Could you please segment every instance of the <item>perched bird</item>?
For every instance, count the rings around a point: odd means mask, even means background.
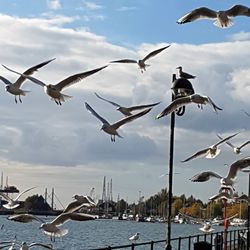
[[[207,234],[208,233],[210,233],[216,229],[212,228],[212,226],[210,222],[206,222],[202,225],[204,226],[198,229]]]
[[[190,160],[194,159],[198,157],[201,157],[205,155],[206,158],[212,159],[216,157],[220,152],[221,150],[217,147],[221,144],[232,138],[238,134],[239,133],[236,133],[223,139],[217,142],[217,143],[210,146],[197,152],[188,158],[180,162],[186,162]]]
[[[22,104],[21,95],[24,96],[31,91],[22,90],[21,87],[24,82],[26,79],[25,77],[21,75],[14,83],[12,83],[7,79],[2,76],[0,76],[0,80],[2,80],[6,85],[5,90],[6,88],[6,91],[13,95],[15,95],[15,101],[17,104],[17,100],[16,97],[19,96],[19,100]],[[30,68],[23,73],[24,74],[29,76],[30,75],[31,75],[40,68],[46,65],[52,61],[56,59],[54,57],[53,59],[46,61]],[[5,67],[4,64],[3,66]]]
[[[191,79],[193,79],[197,77],[195,76],[194,76],[188,73],[182,71],[182,66],[180,66],[175,69],[178,69],[178,74],[180,78]]]
[[[22,242],[21,245],[20,250],[28,250],[34,247],[42,247],[48,249],[53,249],[53,248],[52,244],[48,244],[36,243],[32,243],[28,245],[26,242]]]
[[[116,106],[118,111],[120,111],[123,115],[127,116],[131,116],[133,114],[130,112],[137,110],[145,109],[146,108],[150,108],[159,104],[160,102],[155,103],[151,104],[141,105],[128,107],[124,107],[112,101],[110,101],[102,97],[96,93],[95,94],[98,98],[107,102],[113,105],[114,106]]]
[[[234,5],[234,6],[227,10],[215,11],[211,9],[204,7],[198,8],[193,10],[182,17],[177,21],[178,24],[182,24],[190,22],[201,19],[213,19],[215,20],[214,25],[221,28],[227,28],[233,25],[233,20],[229,17],[242,16],[250,16],[250,8],[247,7],[242,5]]]
[[[137,233],[129,238],[130,241],[136,242],[139,238],[139,234],[137,231]]]
[[[161,113],[156,116],[156,119],[158,119],[169,114],[173,112],[179,108],[185,105],[193,103],[195,103],[199,105],[197,106],[202,108],[202,105],[206,105],[207,103],[211,105],[216,113],[217,113],[217,110],[223,110],[217,106],[211,99],[211,98],[207,96],[203,96],[198,94],[193,94],[188,96],[178,98],[171,102]]]
[[[83,221],[92,220],[96,219],[96,217],[92,215],[82,213],[72,212],[66,212],[68,213],[63,213],[59,215],[53,220],[50,222],[45,222],[41,224],[40,229],[43,229],[44,233],[50,236],[51,240],[54,239],[55,241],[55,237],[61,237],[67,234],[69,230],[65,229],[60,229],[59,226],[70,220],[77,221]],[[77,211],[77,209],[74,210]]]
[[[236,161],[230,166],[227,176],[223,177],[211,171],[208,171],[205,173],[209,173],[210,177],[209,178],[204,178],[204,176],[203,172],[196,175],[191,178],[191,181],[196,182],[204,182],[210,179],[211,176],[212,177],[219,178],[220,180],[221,185],[225,187],[224,188],[229,186],[232,187],[235,181],[235,177],[236,177],[238,171],[241,170],[243,171],[243,169],[249,166],[250,166],[250,157],[246,157]]]
[[[4,66],[7,69],[12,72],[20,75],[25,78],[26,78],[35,83],[43,87],[46,94],[50,96],[52,101],[54,101],[58,105],[62,105],[62,101],[63,103],[67,98],[71,98],[72,97],[61,93],[63,89],[72,85],[93,74],[94,74],[103,69],[107,67],[107,65],[102,67],[88,71],[70,76],[56,84],[48,84],[48,85],[38,79],[25,74],[20,73]]]
[[[7,201],[8,201],[8,203],[3,205],[3,207],[5,207],[7,209],[13,209],[18,207],[19,206],[20,206],[18,199],[19,199],[21,195],[37,187],[33,187],[31,188],[30,188],[26,190],[25,190],[18,195],[15,199],[11,199],[10,197],[3,193],[0,193],[1,196]]]
[[[138,118],[148,113],[151,109],[151,108],[145,110],[133,115],[126,117],[112,124],[111,124],[106,120],[94,111],[90,105],[86,102],[85,103],[86,109],[93,115],[100,120],[103,124],[101,129],[107,133],[111,135],[111,141],[114,142],[115,142],[115,136],[122,138],[122,137],[117,131],[117,129],[121,126]]]
[[[35,221],[42,222],[42,220],[38,217],[34,215],[30,214],[19,214],[15,215],[12,215],[7,217],[8,220],[24,223],[28,223],[31,222],[35,220]]]
[[[151,52],[142,59],[141,59],[137,61],[138,60],[128,59],[124,59],[112,61],[109,63],[134,63],[138,64],[139,68],[140,68],[142,73],[144,72],[142,71],[146,71],[146,67],[150,66],[150,65],[145,63],[147,60],[161,52],[167,48],[171,46],[169,45],[167,46],[166,46],[162,48],[155,50]]]
[[[227,141],[226,140],[226,144],[230,146],[233,150],[235,154],[240,154],[241,152],[241,150],[242,148],[250,143],[250,140],[247,141],[241,145],[237,147],[238,146],[234,146],[231,142]],[[218,133],[217,136],[219,139],[223,139]]]

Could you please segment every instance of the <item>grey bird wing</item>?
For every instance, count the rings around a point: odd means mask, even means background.
[[[109,126],[109,122],[102,117],[97,113],[95,111],[87,102],[85,102],[85,106],[88,111],[97,118],[104,124],[108,124]]]
[[[206,154],[210,148],[209,147],[205,149],[204,149],[200,151],[199,151],[188,158],[180,162],[186,162],[190,160],[194,159],[198,157],[202,157],[203,155],[207,155]]]
[[[250,8],[247,7],[242,5],[236,5],[234,6],[226,11],[225,11],[228,16],[234,16],[232,17],[241,15],[246,16],[250,16]]]
[[[61,81],[54,86],[60,91],[65,88],[70,86],[74,84],[91,75],[96,73],[101,70],[107,67],[107,65],[93,70],[92,70],[77,74],[70,76],[67,78]]]
[[[132,106],[128,108],[130,112],[131,111],[138,110],[148,108],[153,107],[161,103],[159,102],[156,103],[143,105]]]
[[[37,243],[32,243],[27,247],[31,248],[37,246],[38,246],[48,249],[53,249],[53,248],[52,244],[48,244],[47,246],[47,244]]]
[[[203,182],[207,181],[212,177],[218,178],[220,179],[223,177],[218,174],[212,171],[206,171],[198,174],[197,174],[191,178],[189,179],[193,182]]]
[[[228,141],[224,142],[230,146],[230,147],[235,148],[235,146],[231,143]],[[223,139],[218,133],[217,136],[220,140],[224,140]],[[250,141],[249,140],[249,142],[250,142]]]
[[[179,24],[183,24],[185,23],[194,21],[198,19],[211,18],[216,18],[217,16],[217,12],[208,8],[204,7],[202,7],[200,8],[194,9],[194,10],[188,13],[182,17],[176,22]]]
[[[142,59],[144,62],[154,56],[161,52],[167,48],[171,46],[169,45],[167,46],[166,46],[162,48],[155,50],[151,52]]]
[[[117,129],[121,126],[138,118],[145,115],[149,112],[150,112],[151,108],[147,109],[143,111],[138,113],[124,118],[111,125],[111,127],[115,128],[113,129]]]
[[[222,139],[215,144],[213,145],[216,146],[217,146],[223,143],[232,138],[238,134],[240,134],[238,133],[240,132],[236,133],[223,139]]]
[[[191,103],[191,99],[190,96],[186,96],[188,97],[183,97],[176,99],[169,104],[161,113],[156,116],[156,119],[158,119],[169,114],[173,112],[177,109],[187,104]]]
[[[238,171],[249,166],[250,166],[250,157],[245,157],[247,158],[243,158],[233,163],[230,167],[228,174],[226,178],[234,179],[235,178]]]
[[[240,146],[239,145],[239,149],[243,148],[245,146],[250,143],[250,139],[249,141],[246,141],[245,143]]]
[[[95,92],[95,94],[98,98],[107,102],[117,107],[120,107],[120,105],[114,102],[108,100],[102,97]]]
[[[16,71],[7,67],[8,66],[2,65],[3,67],[10,71],[23,77],[28,79],[33,82],[43,87],[45,86],[45,83],[44,83],[36,78],[34,77],[32,77],[28,75],[26,75],[22,73]]]
[[[132,59],[123,59],[119,60],[112,61],[109,63],[137,63],[137,61]]]
[[[208,101],[208,102],[213,108],[216,113],[217,113],[217,110],[223,110],[223,109],[219,107],[214,103],[210,97],[207,97]]]
[[[3,193],[0,193],[0,197],[1,196],[8,201],[11,201],[12,199],[10,197]]]
[[[224,199],[224,198],[228,200],[233,198],[231,196],[229,193],[225,192],[220,192],[222,193],[219,193],[215,195],[214,195],[208,199],[211,200],[215,200],[220,199],[218,200],[223,199]]]
[[[7,85],[11,85],[12,83],[7,79],[2,76],[0,76],[0,80],[1,80]]]
[[[33,187],[31,188],[30,188],[26,190],[25,190],[18,195],[14,200],[15,201],[17,201],[20,197],[21,195],[37,187]]]
[[[69,203],[65,209],[64,209],[63,213],[73,212],[77,210],[83,206],[80,206],[84,203],[80,201],[74,201],[70,203]]]
[[[69,216],[71,220],[77,221],[81,221],[94,220],[96,219],[96,217],[92,215],[82,213],[78,213],[74,212],[76,213],[70,213]]]
[[[37,222],[41,222],[43,223],[44,221],[38,217],[31,214],[17,214],[19,215],[8,216],[7,219],[10,220],[23,223],[28,223],[33,221],[34,220],[39,221]]]

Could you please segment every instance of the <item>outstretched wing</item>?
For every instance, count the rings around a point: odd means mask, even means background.
[[[197,174],[191,178],[189,179],[193,182],[203,182],[207,181],[212,177],[218,178],[220,179],[223,177],[218,174],[212,171],[204,171],[206,172],[202,172],[198,174]]]
[[[15,201],[17,201],[20,197],[21,195],[37,187],[33,187],[31,188],[30,188],[26,190],[25,190],[18,195],[14,200]]]
[[[226,141],[226,145],[227,144],[234,149],[235,147],[233,144],[228,141]],[[220,140],[224,140],[223,139],[218,133],[217,136]],[[249,140],[249,142],[250,142],[250,141]]]
[[[142,116],[143,116],[149,112],[150,112],[151,108],[150,108],[148,109],[147,109],[143,111],[133,115],[126,117],[111,125],[111,128],[112,126],[115,130],[117,129],[121,126],[138,118]]]
[[[85,106],[88,111],[97,118],[104,124],[108,124],[109,126],[109,122],[102,117],[97,113],[95,111],[87,102],[85,102]]]
[[[245,146],[250,143],[250,139],[249,141],[246,141],[245,143],[240,146],[239,145],[239,149],[243,148]]]
[[[222,139],[215,144],[214,145],[215,147],[223,143],[224,142],[225,142],[230,139],[237,135],[238,134],[239,134],[239,132],[234,134],[223,139]]]
[[[11,85],[12,83],[7,79],[2,76],[0,76],[0,80],[1,80],[7,85]]]
[[[123,59],[119,60],[112,61],[109,63],[137,63],[137,61],[132,59]]]
[[[1,195],[5,200],[10,201],[12,200],[10,197],[3,193],[0,193],[0,197]]]
[[[60,91],[66,87],[68,87],[74,84],[91,75],[96,73],[101,70],[107,67],[107,65],[96,69],[81,73],[73,75],[61,81],[54,86]]]
[[[167,46],[166,46],[162,48],[155,50],[151,52],[141,60],[145,61],[144,62],[150,58],[158,54],[167,48],[171,46],[169,45]]]
[[[183,24],[189,22],[195,21],[195,20],[207,18],[211,19],[212,18],[216,18],[217,16],[217,12],[208,8],[204,7],[202,7],[200,8],[194,9],[194,10],[188,13],[182,17],[176,22],[179,24]]]
[[[98,98],[107,102],[117,107],[120,107],[120,105],[114,102],[108,100],[102,97],[95,92],[95,94]]]
[[[207,154],[207,153],[210,148],[205,148],[207,149],[204,149],[200,151],[199,151],[188,158],[180,162],[186,162],[190,160],[194,159],[198,157],[202,157],[202,156]]]
[[[234,6],[226,11],[225,11],[228,16],[239,16],[241,15],[246,16],[250,16],[250,8],[247,7],[242,5],[236,5]]]
[[[226,178],[230,179],[234,179],[235,178],[238,171],[249,166],[250,166],[250,157],[245,157],[247,158],[243,158],[233,163],[230,167],[228,174]]]
[[[53,248],[52,244],[48,244],[48,245],[40,243],[32,243],[27,247],[30,248],[31,248],[35,246],[39,246],[47,249],[53,249]]]
[[[159,102],[156,103],[143,105],[134,106],[127,108],[131,111],[138,110],[142,109],[149,108],[153,107],[161,103]]]

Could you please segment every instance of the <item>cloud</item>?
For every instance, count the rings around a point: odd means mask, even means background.
[[[60,0],[47,0],[48,7],[53,10],[57,10],[61,8],[61,5]]]
[[[230,36],[230,39],[233,41],[244,41],[248,40],[249,42],[250,38],[250,32],[246,32],[242,31],[237,33],[236,33]]]
[[[93,2],[84,1],[83,4],[84,7],[90,10],[98,10],[103,8],[104,7]]]
[[[119,8],[118,7],[117,11],[129,11],[134,10],[137,8],[134,6],[123,6]]]
[[[248,97],[249,91],[250,41],[228,41],[230,42],[195,45],[174,43],[166,50],[149,60],[147,71],[142,74],[136,64],[111,64],[105,69],[64,90],[63,93],[74,96],[60,107],[53,103],[40,87],[27,81],[22,88],[32,91],[23,100],[23,104],[15,104],[13,96],[4,91],[4,84],[0,85],[1,114],[0,151],[1,162],[5,164],[3,169],[17,185],[23,186],[24,181],[32,186],[36,179],[43,186],[54,186],[57,190],[57,195],[69,199],[80,190],[88,191],[93,187],[101,187],[103,176],[110,176],[114,182],[114,192],[119,192],[129,196],[131,200],[135,199],[134,189],[142,190],[145,197],[157,192],[166,185],[163,180],[159,181],[158,176],[167,171],[169,151],[170,116],[156,121],[155,116],[171,102],[171,80],[177,66],[183,66],[183,70],[197,76],[192,82],[196,93],[210,96],[215,103],[224,109],[216,115],[208,104],[201,110],[194,104],[187,105],[184,117],[176,117],[175,144],[175,171],[183,173],[176,177],[174,192],[178,194],[196,194],[198,187],[187,179],[201,170],[216,169],[223,174],[226,170],[223,163],[231,163],[236,159],[229,147],[222,145],[222,152],[215,160],[198,159],[184,165],[179,162],[196,151],[217,141],[216,132],[224,136],[235,132],[244,131],[232,141],[240,143],[250,136],[248,124],[250,119],[240,111],[243,107],[248,112],[250,108]],[[1,25],[9,28],[3,30],[0,45],[3,49],[1,55],[3,64],[22,72],[40,62],[56,57],[55,61],[36,72],[34,76],[48,83],[57,83],[71,75],[105,65],[112,60],[125,58],[138,59],[142,58],[154,49],[166,46],[166,43],[142,44],[133,50],[112,44],[104,37],[88,31],[85,27],[72,29],[66,28],[67,24],[74,21],[76,17],[55,16],[36,18],[23,18],[0,15]],[[94,92],[125,106],[162,101],[149,114],[120,128],[123,139],[118,138],[115,143],[110,143],[110,136],[101,131],[101,123],[85,109],[84,104],[86,100],[99,114],[112,123],[123,117],[110,105],[96,98]],[[210,192],[205,195],[199,190],[198,196],[204,200],[216,192],[216,185],[212,185]],[[0,74],[14,82],[17,76],[1,68]],[[245,181],[236,184],[244,191]],[[52,178],[40,179],[48,173],[52,173]],[[7,167],[11,165],[13,169]]]

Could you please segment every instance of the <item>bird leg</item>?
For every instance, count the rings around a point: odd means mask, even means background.
[[[22,102],[20,95],[19,94],[19,100],[21,104]]]
[[[15,103],[17,103],[17,100],[15,95]]]

